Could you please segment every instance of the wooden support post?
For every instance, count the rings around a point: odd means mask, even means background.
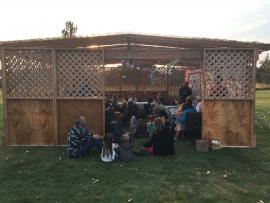
[[[205,67],[205,59],[206,51],[204,48],[203,53],[203,57],[202,68],[201,83],[202,87],[201,85],[201,90],[202,92],[201,91],[202,105],[202,109],[204,109],[205,101],[206,88],[206,84]],[[204,134],[205,130],[204,124],[205,122],[204,114],[202,111],[202,123],[201,134],[201,138],[204,139],[206,135]],[[185,81],[185,78],[184,79]]]
[[[102,101],[103,105],[103,136],[105,136],[105,86],[104,75],[102,75],[102,90],[103,94],[102,92],[103,97]],[[104,49],[102,49],[102,69],[103,69],[105,68],[104,63]]]
[[[145,95],[146,94],[145,89],[146,79],[144,71],[143,74],[142,81],[143,79],[142,83],[143,87],[143,95]]]
[[[53,97],[53,124],[54,140],[54,144],[55,146],[58,145],[58,132],[57,115],[57,99],[56,101],[57,93],[57,78],[56,61],[56,53],[54,49],[52,49],[52,62],[53,66],[51,67],[53,68],[52,75],[52,79]]]
[[[258,50],[256,49],[254,49],[253,54],[253,75],[252,80],[253,96],[252,106],[251,119],[251,134],[252,138],[251,141],[251,145],[252,147],[256,147],[256,140],[255,127],[254,123],[255,124],[256,111],[255,107],[256,97],[256,63],[258,59]]]
[[[169,67],[167,67],[166,70],[166,87],[167,95],[169,98]],[[171,66],[170,67],[171,69]]]
[[[121,65],[121,69],[119,71],[119,89],[121,95],[122,93],[122,72],[123,68]]]
[[[6,76],[5,59],[5,51],[3,47],[1,50],[2,72],[2,89],[3,105],[4,122],[3,127],[4,127],[4,131],[2,137],[3,145],[7,145],[8,143],[8,135],[7,120],[6,103]]]

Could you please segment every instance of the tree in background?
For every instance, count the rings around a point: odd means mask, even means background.
[[[60,32],[62,32],[62,36],[66,38],[71,37],[75,37],[77,29],[78,29],[77,25],[73,25],[75,24],[71,21],[66,21],[65,24],[65,28]]]
[[[256,70],[256,81],[260,83],[265,83],[270,84],[270,58],[268,53],[265,58],[261,61],[259,66]]]

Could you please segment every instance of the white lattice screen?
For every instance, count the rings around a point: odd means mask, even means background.
[[[6,82],[6,98],[45,98],[52,97],[53,92],[52,91],[52,55],[50,50],[30,50],[7,49],[5,52],[5,56]]]
[[[253,83],[254,63],[254,50],[218,49],[206,49],[205,52],[204,57],[205,85],[205,99],[219,99],[223,100],[230,99],[253,99],[253,95],[254,91]]]
[[[57,82],[57,97],[98,97],[103,96],[103,78],[101,73],[101,69],[103,66],[103,55],[102,51],[72,50],[57,50],[56,53]]]

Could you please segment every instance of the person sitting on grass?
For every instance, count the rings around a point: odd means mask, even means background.
[[[175,154],[174,145],[174,134],[172,130],[170,128],[170,124],[166,123],[164,126],[164,119],[158,117],[154,120],[155,128],[156,126],[156,131],[149,140],[149,141],[144,144],[143,145],[144,149],[148,148],[152,146],[153,148],[153,154],[156,155],[164,156],[165,155],[173,155]]]
[[[113,134],[113,142],[115,143],[119,143],[122,135],[126,132],[125,131],[121,124],[120,119],[121,121],[121,116],[120,112],[114,112],[113,118],[111,122],[110,123],[110,130],[109,132]]]
[[[154,122],[154,115],[148,115],[147,118],[147,134],[148,136],[146,137],[151,138],[154,133],[156,130],[156,128]]]
[[[137,156],[133,155],[132,148],[133,147],[131,143],[130,142],[128,133],[125,133],[121,138],[121,142],[119,146],[119,160],[124,161],[131,161],[138,160],[138,157]]]
[[[95,147],[99,149],[103,148],[102,147],[102,141],[103,137],[97,134],[88,131],[85,126],[86,122],[86,120],[84,116],[78,116],[73,127],[69,132],[68,134],[67,147],[67,154],[68,154],[70,158],[80,158],[89,152],[91,148]]]
[[[147,131],[146,127],[146,124],[143,118],[144,118],[144,115],[142,111],[141,110],[138,114],[137,127],[136,125],[135,137],[140,138],[146,138],[147,134],[146,129]]]
[[[101,155],[100,156],[102,161],[107,163],[112,162],[116,160],[118,156],[116,150],[118,148],[118,144],[114,143],[113,142],[113,135],[111,133],[107,133],[104,138],[104,145],[102,149]]]

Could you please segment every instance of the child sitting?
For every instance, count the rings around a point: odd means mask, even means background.
[[[136,131],[137,126],[138,122],[137,118],[135,117],[137,117],[135,114],[131,116],[130,123],[130,130],[129,128],[130,132],[130,137],[129,141],[132,143],[133,142]]]
[[[180,134],[181,131],[182,133],[185,129],[186,122],[187,118],[187,113],[191,112],[195,112],[195,110],[193,106],[192,105],[192,97],[187,97],[186,100],[186,102],[180,106],[179,110],[176,114],[175,124],[176,124],[175,130],[176,132],[176,138],[178,138]]]
[[[112,162],[116,160],[117,158],[117,154],[115,150],[118,148],[118,144],[114,143],[113,142],[113,135],[109,133],[104,137],[104,145],[102,149],[101,156],[101,160],[104,162]]]
[[[143,118],[144,118],[144,116],[143,112],[139,112],[138,117],[136,130],[135,135],[135,137],[142,138],[146,138],[146,133],[147,135],[146,128],[146,124]]]
[[[110,123],[110,131],[113,135],[113,142],[115,143],[119,143],[122,135],[126,132],[125,131],[122,126],[120,122],[120,118],[119,114],[120,114],[119,112],[115,112],[113,116],[113,118],[111,122]]]
[[[149,141],[142,146],[145,148],[153,146],[153,154],[162,156],[165,155],[171,155],[175,154],[174,145],[174,137],[173,133],[172,133],[169,125],[168,124],[164,125],[165,123],[163,119],[161,118],[156,118],[154,121],[154,123],[156,127],[156,131],[149,140]]]
[[[127,132],[126,134],[124,134],[121,138],[121,142],[119,148],[119,159],[122,161],[129,161],[138,160],[138,159],[134,154],[133,156],[132,149],[132,145],[129,140],[129,136]]]
[[[176,133],[175,135],[175,139],[179,138],[180,134],[181,130],[182,132],[181,119],[181,115],[183,111],[182,108],[183,105],[181,105],[175,115],[175,129],[174,129]]]
[[[152,115],[148,115],[147,118],[148,122],[147,123],[147,132],[148,138],[152,137],[153,133],[155,132],[156,128],[154,124],[154,116]]]

